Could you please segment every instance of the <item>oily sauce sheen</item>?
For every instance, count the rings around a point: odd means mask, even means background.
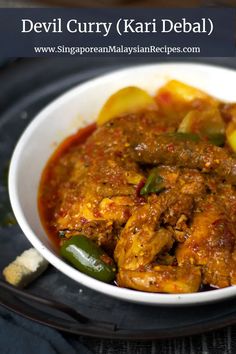
[[[96,129],[96,122],[78,130],[78,132],[70,136],[63,141],[58,147],[54,153],[49,160],[43,171],[40,183],[39,191],[38,196],[38,207],[41,221],[48,235],[55,245],[59,246],[60,242],[60,238],[58,236],[58,232],[53,222],[54,218],[55,206],[56,208],[58,197],[58,189],[61,183],[65,181],[68,172],[67,165],[60,160],[64,157],[70,153],[72,149],[76,149],[80,145],[84,143],[87,139]]]

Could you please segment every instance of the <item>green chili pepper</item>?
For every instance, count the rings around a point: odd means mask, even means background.
[[[225,142],[225,134],[224,134],[218,133],[220,134],[211,134],[207,136],[209,137],[207,137],[209,142],[214,145],[219,146],[224,146]]]
[[[60,250],[61,255],[70,263],[76,268],[80,271],[92,277],[107,283],[111,282],[115,279],[116,271],[116,267],[114,261],[98,246],[94,242],[83,235],[73,236],[70,240],[64,242],[64,243]]]
[[[207,136],[202,135],[202,139],[205,140],[206,140],[210,143],[217,146],[223,146],[225,142],[225,135],[220,133],[216,134],[211,134],[205,135]],[[170,135],[179,140],[190,140],[196,142],[197,142],[201,139],[199,135],[194,133],[174,132],[176,133],[170,133]]]
[[[198,134],[190,133],[179,132],[175,132],[173,133],[169,133],[170,136],[179,140],[189,140],[198,142],[200,139],[199,135]]]
[[[152,171],[148,177],[146,182],[144,186],[141,190],[140,193],[141,195],[145,195],[151,193],[157,193],[163,190],[165,187],[163,178],[158,174],[158,169],[156,168],[152,170]]]
[[[219,108],[212,107],[202,111],[196,110],[190,111],[183,119],[178,128],[178,133],[191,134],[198,135],[201,139],[206,140],[212,144],[219,146],[223,146],[225,142],[225,125],[223,121],[222,117],[218,109]]]

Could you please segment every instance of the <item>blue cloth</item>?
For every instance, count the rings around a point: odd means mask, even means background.
[[[58,331],[29,320],[15,314],[1,307],[0,308],[0,353],[3,354],[72,354],[92,354],[92,352],[79,342],[74,340],[73,339],[73,344],[68,340]]]

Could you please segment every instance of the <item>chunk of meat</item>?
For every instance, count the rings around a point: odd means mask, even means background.
[[[126,224],[119,237],[115,250],[114,256],[119,268],[134,270],[147,265],[154,260],[157,255],[164,251],[168,251],[172,247],[174,239],[174,231],[171,229],[160,228],[160,222],[171,224],[177,216],[176,222],[184,212],[190,216],[193,203],[193,196],[199,196],[205,190],[202,178],[198,178],[199,172],[193,173],[193,175],[188,171],[179,171],[171,169],[165,167],[161,167],[159,172],[163,178],[169,189],[158,196],[154,194],[150,196],[145,204],[136,208]],[[187,198],[188,202],[185,202]]]
[[[146,133],[135,142],[135,137],[132,143],[134,148],[133,153],[134,160],[140,163],[153,164],[153,165],[160,164],[165,164],[173,166],[187,167],[194,169],[198,169],[206,173],[214,172],[215,173],[227,180],[234,185],[236,184],[236,159],[234,159],[227,153],[225,149],[212,145],[204,141],[192,141],[187,139],[183,139],[171,134],[166,134],[158,135]]]
[[[193,202],[193,196],[191,195],[186,194],[182,194],[182,198],[178,200],[174,203],[163,213],[162,220],[163,223],[168,225],[175,226],[182,215],[185,215],[186,219],[190,218],[191,216],[194,203]]]
[[[202,266],[203,279],[203,283],[212,285],[218,287],[223,287],[235,284],[236,264],[235,254],[236,246],[236,228],[225,212],[224,207],[217,197],[210,196],[200,203],[194,215],[189,238],[183,243],[178,245],[176,252],[176,255],[179,265],[193,265]]]
[[[177,184],[182,192],[187,195],[192,195],[196,196],[201,194],[205,192],[205,181],[204,177],[198,170],[187,168],[174,167],[162,165],[159,165],[157,169],[159,174],[162,178],[166,189],[176,188]]]
[[[132,197],[126,196],[118,196],[110,198],[105,198],[100,202],[99,207],[99,212],[102,218],[109,220],[118,222],[123,225],[124,224],[125,224],[131,215],[131,209],[132,211],[134,204],[135,206],[135,202]]]
[[[217,185],[216,192],[219,199],[219,203],[220,201],[224,207],[226,213],[231,221],[235,226],[236,222],[236,188],[233,186],[229,184],[222,183],[218,183]]]
[[[127,153],[128,144],[126,136],[122,134],[122,129],[105,126],[98,129],[86,142],[83,146],[75,146],[64,155],[59,162],[59,166],[67,172],[63,174],[63,179],[60,184],[57,195],[57,201],[54,212],[54,225],[57,230],[66,231],[65,236],[70,237],[79,232],[87,236],[96,240],[98,244],[107,248],[110,243],[110,249],[113,249],[120,228],[128,219],[136,205],[140,203],[137,197],[136,189],[138,184],[144,177],[143,173],[136,162],[133,161]]]
[[[157,265],[159,266],[154,266],[150,269],[145,271],[131,270],[120,269],[117,278],[117,282],[119,286],[143,291],[165,293],[190,293],[198,291],[201,283],[201,272],[199,267],[190,266],[182,267],[167,266],[161,265]]]
[[[145,177],[145,173],[130,155],[130,133],[135,134],[139,131],[145,131],[150,128],[157,133],[165,131],[173,131],[173,124],[166,119],[158,119],[158,113],[150,111],[135,115],[130,115],[114,119],[97,129],[82,146],[75,146],[62,156],[57,166],[60,170],[61,179],[57,193],[57,200],[55,204],[55,208],[52,212],[54,216],[54,226],[56,230],[66,231],[65,235],[69,237],[80,232],[91,238],[96,239],[98,244],[106,247],[110,243],[113,248],[120,229],[126,222],[132,213],[141,202],[137,195],[137,186]],[[139,124],[135,124],[137,132],[133,130],[134,124],[137,120]]]
[[[168,197],[161,197],[153,196],[149,198],[149,202],[135,210],[129,219],[121,233],[115,249],[114,255],[116,262],[117,260],[118,267],[122,267],[126,269],[131,269],[133,270],[146,265],[152,261],[158,253],[162,251],[164,247],[170,248],[173,244],[172,233],[168,230],[162,228],[158,230],[158,223],[160,215],[170,202],[171,201],[175,200],[176,196],[172,195],[168,195]]]

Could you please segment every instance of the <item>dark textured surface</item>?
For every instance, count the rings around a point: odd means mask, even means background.
[[[75,307],[84,314],[93,318],[116,322],[119,327],[126,330],[126,335],[138,339],[145,337],[146,333],[154,333],[151,337],[159,337],[183,335],[190,332],[200,332],[209,330],[214,326],[221,326],[236,320],[236,300],[231,300],[224,303],[214,304],[210,306],[190,307],[176,309],[139,306],[115,300],[78,285],[52,268],[26,291],[46,296]],[[7,204],[6,184],[4,185],[3,171],[7,166],[16,141],[24,128],[35,114],[48,102],[60,93],[77,83],[118,66],[116,60],[97,60],[92,61],[72,59],[61,59],[45,60],[39,59],[35,60],[22,60],[8,65],[1,69],[0,92],[1,113],[0,118],[0,165],[1,172],[0,201]],[[192,337],[170,340],[139,342],[118,341],[93,339],[85,337],[79,337],[81,341],[96,353],[197,353],[232,353],[236,351],[234,340],[236,327],[228,327],[212,333]],[[16,225],[8,228],[2,228],[0,233],[1,244],[0,270],[22,251],[31,246]],[[235,59],[214,60],[215,64],[236,67]],[[76,341],[77,336],[66,334],[70,341]],[[130,62],[119,60],[119,65],[133,64]]]

